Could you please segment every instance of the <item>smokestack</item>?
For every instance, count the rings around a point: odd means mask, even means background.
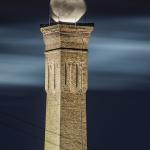
[[[93,24],[84,24],[76,25],[63,23],[40,28],[43,34],[45,46],[45,89],[47,94],[46,107],[46,119],[45,142],[45,150],[87,150],[87,130],[86,107],[86,95],[88,87],[88,46],[90,35],[93,29]]]
[[[45,139],[45,143],[44,150],[87,150],[87,130],[86,107],[86,96],[88,88],[88,46],[91,33],[93,30],[94,24],[89,24],[85,23],[79,24],[80,23],[74,24],[73,23],[79,20],[86,10],[86,6],[84,0],[52,0],[51,2],[52,10],[56,17],[53,16],[53,18],[56,22],[55,24],[48,26],[41,27],[41,32],[43,33],[43,37],[45,45],[45,89],[47,94],[46,107],[46,120]],[[60,21],[63,23],[58,23],[56,21]],[[59,19],[57,20],[57,16]]]

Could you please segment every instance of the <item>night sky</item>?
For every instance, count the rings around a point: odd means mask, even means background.
[[[86,16],[79,22],[95,22],[95,29],[90,40],[89,53],[89,87],[87,103],[88,121],[88,144],[89,150],[150,150],[150,108],[150,43],[150,3],[146,0],[87,0],[88,9]],[[40,32],[40,24],[48,24],[49,0],[16,0],[10,1],[6,0],[1,2],[0,9],[0,150],[43,150],[44,136],[45,104],[45,99],[46,95],[44,89],[44,45],[42,35]]]

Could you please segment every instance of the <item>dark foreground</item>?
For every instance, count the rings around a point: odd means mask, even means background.
[[[133,91],[89,91],[88,96],[87,110],[88,112],[88,140],[89,150],[138,150],[142,150],[140,149],[149,150],[150,148],[149,142],[150,140],[150,118],[149,120],[150,112],[150,91]],[[43,150],[44,133],[45,99],[45,95],[43,87],[39,88],[35,87],[0,87],[0,150]]]

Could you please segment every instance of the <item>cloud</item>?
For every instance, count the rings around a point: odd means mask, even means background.
[[[89,57],[90,79],[90,88],[99,89],[116,89],[133,88],[135,85],[135,88],[140,88],[145,86],[150,87],[148,83],[150,82],[150,78],[147,77],[150,76],[149,66],[150,62],[150,47],[149,36],[150,30],[148,27],[150,24],[150,17],[137,17],[131,18],[125,17],[127,18],[119,18],[109,19],[103,18],[96,24],[95,31],[92,36],[91,39],[89,51]],[[136,86],[138,83],[139,87]]]
[[[17,24],[14,26],[10,28],[9,26],[0,26],[0,50],[0,54],[12,54],[31,55],[42,55],[44,50],[44,45],[43,43],[41,34],[39,30],[39,26],[35,23],[31,24],[24,24],[26,25],[21,24]]]
[[[3,85],[37,85],[41,85],[44,83],[43,80],[44,69],[43,68],[44,62],[42,58],[40,57],[29,56],[15,55],[2,55],[1,53],[0,58],[0,84]]]
[[[146,87],[150,87],[149,83],[150,81],[150,73],[149,69],[150,59],[150,44],[149,40],[150,30],[150,17],[126,17],[122,18],[116,17],[104,17],[95,19],[96,25],[95,30],[92,34],[90,42],[89,53],[89,61],[90,85],[89,83],[91,89],[118,89]],[[0,26],[0,84],[7,85],[15,84],[18,85],[34,85],[39,86],[43,85],[44,75],[44,45],[41,33],[40,33],[38,24],[36,23],[28,24],[17,24],[10,28],[9,26]]]

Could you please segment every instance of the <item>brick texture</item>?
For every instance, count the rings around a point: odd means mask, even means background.
[[[93,26],[85,25],[74,25],[62,24],[53,25],[41,28],[43,35],[45,46],[45,89],[47,94],[46,115],[46,120],[45,143],[45,150],[87,150],[87,132],[86,109],[86,94],[88,87],[88,46],[90,35],[93,29]]]

